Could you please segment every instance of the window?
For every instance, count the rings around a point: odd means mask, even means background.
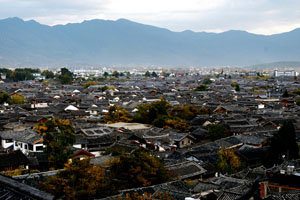
[[[36,151],[42,151],[43,150],[43,146],[36,146]]]
[[[5,142],[8,143],[12,143],[14,141],[11,139],[6,139]]]
[[[181,144],[184,145],[184,141],[182,141]]]
[[[33,150],[33,145],[29,144],[29,150],[33,151],[31,150]]]
[[[26,144],[24,144],[24,149],[28,149],[28,145]]]

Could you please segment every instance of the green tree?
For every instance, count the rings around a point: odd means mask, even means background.
[[[285,97],[283,98],[289,97],[288,91],[286,90],[285,90],[282,96],[283,97]]]
[[[201,86],[197,86],[194,91],[206,91],[207,90],[207,86],[205,85],[199,85]]]
[[[240,91],[240,87],[238,83],[235,87],[235,91],[239,92]]]
[[[105,197],[113,194],[111,191],[111,187],[108,187],[109,182],[105,180],[105,174],[103,169],[99,166],[94,166],[90,164],[90,160],[88,159],[81,160],[75,159],[70,163],[66,164],[64,170],[60,171],[54,176],[49,176],[45,182],[40,182],[39,186],[41,189],[54,195],[56,199],[65,199],[69,200],[78,199],[92,199]]]
[[[54,73],[53,72],[48,70],[44,70],[41,74],[41,75],[45,76],[46,79],[50,79],[54,78]]]
[[[1,92],[0,95],[0,104],[7,103],[9,103],[11,99],[10,98],[9,94],[5,92]]]
[[[107,90],[108,89],[110,89],[106,86],[102,86],[104,87],[100,87],[99,90],[101,90],[103,92]]]
[[[66,68],[61,68],[61,75],[59,76],[59,80],[60,80],[62,84],[71,84],[73,80],[73,73],[71,72]]]
[[[156,72],[153,71],[151,75],[153,77],[158,77],[158,74],[157,76]]]
[[[146,71],[145,75],[146,77],[150,77],[151,75],[149,71]]]
[[[271,165],[280,163],[285,159],[289,160],[292,159],[298,159],[299,157],[299,148],[296,141],[296,135],[294,126],[292,122],[293,121],[287,120],[289,121],[284,121],[284,122],[278,132],[278,133],[274,134],[272,138],[271,139],[269,152],[267,158],[267,165],[271,166]]]
[[[116,77],[117,79],[120,75],[120,73],[119,72],[115,70],[114,72],[113,70],[112,76]]]
[[[0,68],[0,74],[6,75],[6,78],[9,78],[11,73],[12,73],[12,70],[10,70],[6,68]]]
[[[229,129],[227,129],[221,124],[213,124],[208,126],[208,132],[206,136],[210,139],[213,140],[215,140],[226,137],[231,136],[231,133],[227,130]]]
[[[213,82],[209,79],[211,78],[206,78],[203,80],[203,84],[207,85],[212,83]]]
[[[218,168],[223,174],[227,173],[232,174],[232,173],[236,173],[243,168],[243,164],[242,163],[232,149],[220,149],[218,152],[217,166]]]
[[[168,119],[168,110],[172,107],[166,100],[162,99],[159,101],[153,102],[150,107],[149,110],[149,119],[153,121],[150,121],[153,123],[156,119],[160,119],[160,120],[164,119]]]
[[[119,161],[112,164],[110,171],[111,175],[110,179],[113,180],[115,187],[121,189],[141,187],[146,186],[163,183],[170,180],[169,172],[164,166],[163,162],[159,158],[152,156],[148,153],[142,150],[137,150],[130,155],[126,154],[121,155]]]
[[[104,72],[103,76],[104,76],[106,79],[108,75],[109,76],[108,72]]]
[[[65,163],[67,162],[68,158],[72,153],[72,151],[70,147],[75,143],[76,139],[75,135],[74,134],[75,130],[74,129],[68,120],[54,119],[50,119],[52,120],[48,120],[44,123],[39,124],[35,126],[35,130],[42,135],[43,140],[43,144],[47,147],[43,150],[49,154],[49,155],[48,159],[51,167],[54,167],[58,169],[63,168]]]
[[[151,105],[149,104],[139,104],[137,108],[137,110],[136,115],[135,113],[133,120],[134,118],[134,121],[141,123],[151,124],[152,122],[152,121],[149,116],[149,113]]]

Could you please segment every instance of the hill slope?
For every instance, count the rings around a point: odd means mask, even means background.
[[[246,65],[250,65],[262,63],[282,61],[299,61],[300,49],[300,29],[285,33],[268,36],[252,34],[242,31],[230,31],[218,34],[212,33],[186,31],[182,32],[173,32],[166,29],[156,27],[137,23],[124,19],[120,19],[116,21],[104,20],[93,20],[80,23],[52,26],[43,25],[33,21],[24,21],[18,18],[9,18],[0,21],[0,65],[46,65],[50,66],[69,65],[108,65],[119,64],[128,65],[132,64],[153,65],[172,65],[176,66],[191,65],[205,66]]]

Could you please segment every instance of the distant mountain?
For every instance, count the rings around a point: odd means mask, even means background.
[[[293,69],[298,68],[299,70],[300,66],[300,62],[294,61],[284,62],[285,61],[281,62],[276,62],[260,64],[250,66],[247,68],[258,69],[282,69],[287,68],[285,69],[291,68],[295,68]]]
[[[9,18],[0,21],[0,65],[5,66],[13,66],[38,65],[49,66],[72,65],[76,66],[93,65],[149,65],[182,66],[194,65],[199,66],[246,66],[263,63],[282,61],[300,61],[300,29],[285,33],[268,36],[252,34],[244,31],[229,31],[217,34],[213,33],[187,31],[179,32],[173,32],[166,29],[156,27],[137,23],[124,19],[120,19],[116,21],[104,20],[94,20],[71,24],[51,26],[43,25],[35,21],[24,21],[18,18]]]

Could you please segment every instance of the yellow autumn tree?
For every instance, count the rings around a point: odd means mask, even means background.
[[[107,190],[107,183],[104,178],[105,176],[104,170],[99,166],[95,166],[91,165],[89,159],[80,160],[75,158],[71,163],[65,164],[64,170],[58,172],[55,176],[51,176],[46,179],[48,180],[39,184],[41,189],[54,195],[56,199],[65,199],[69,200],[78,199],[91,199],[103,197],[111,193],[106,194],[105,190]]]
[[[24,101],[24,96],[17,94],[13,94],[10,98],[10,99],[9,103],[12,104],[24,104],[25,100]]]
[[[220,149],[218,153],[218,156],[217,165],[222,174],[228,173],[230,174],[235,173],[242,169],[243,165],[243,164],[238,157],[234,152],[232,149]]]
[[[176,118],[172,119],[167,119],[165,122],[166,126],[165,124],[164,128],[172,128],[178,130],[182,132],[189,132],[191,127],[189,125],[185,120],[179,118]]]
[[[92,85],[99,85],[100,83],[96,81],[89,81],[83,84],[84,89],[85,88],[87,88]]]
[[[125,122],[131,122],[132,120],[132,119],[129,115],[128,111],[125,109],[117,105],[113,106],[110,106],[108,113],[105,114],[103,118],[104,118],[104,122],[107,123]]]

